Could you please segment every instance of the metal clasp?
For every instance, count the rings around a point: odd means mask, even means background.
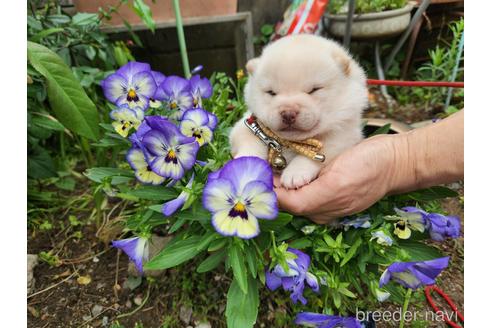
[[[257,136],[264,144],[273,149],[277,152],[280,153],[282,152],[282,145],[276,140],[267,136],[257,123],[253,121],[253,122],[250,123],[248,119],[245,119],[244,122],[247,127],[253,132],[253,134]]]

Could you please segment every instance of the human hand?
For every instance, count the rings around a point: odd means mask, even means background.
[[[276,191],[280,207],[292,213],[306,216],[316,223],[325,224],[336,218],[341,217],[359,212],[369,207],[392,190],[402,172],[411,172],[403,163],[412,164],[403,158],[406,154],[404,147],[405,142],[401,142],[404,136],[384,135],[370,138],[347,150],[334,159],[331,163],[322,169],[317,179],[298,189],[286,189],[281,187],[277,176],[275,181]]]

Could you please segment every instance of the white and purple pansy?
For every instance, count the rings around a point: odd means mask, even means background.
[[[278,213],[277,198],[273,190],[273,174],[270,166],[266,161],[257,157],[241,157],[230,161],[219,171],[209,174],[203,193],[203,206],[212,213],[212,224],[217,232],[225,236],[235,236],[245,239],[253,238],[260,233],[258,219],[275,219]]]
[[[145,63],[133,62],[129,62],[123,66],[114,73],[110,75],[105,79],[101,83],[105,97],[110,101],[118,106],[126,104],[131,108],[139,107],[144,110],[146,110],[148,106],[149,100],[153,96],[157,89],[156,83],[152,75],[150,65]]]
[[[305,283],[315,292],[319,292],[319,286],[317,277],[312,274],[308,271],[310,263],[310,257],[306,254],[299,250],[288,247],[287,252],[291,253],[298,257],[294,259],[288,259],[286,260],[288,267],[288,271],[287,273],[281,265],[277,264],[272,271],[266,270],[266,284],[269,289],[273,291],[282,286],[284,290],[292,292],[291,293],[290,297],[294,303],[300,302],[305,305],[307,302],[303,295]]]
[[[162,212],[164,216],[168,217],[172,215],[177,211],[180,210],[183,206],[188,200],[190,196],[190,190],[192,186],[194,179],[194,175],[193,173],[189,181],[182,192],[181,192],[177,198],[167,202],[163,204],[162,208]]]
[[[190,88],[190,84],[188,80],[178,76],[168,76],[159,86],[155,95],[156,99],[166,102],[167,106],[167,109],[171,110],[172,112],[170,116],[175,119],[180,120],[185,111],[193,107],[193,100]]]
[[[121,249],[130,259],[135,265],[140,274],[143,274],[143,267],[144,263],[148,261],[149,257],[149,239],[145,237],[134,237],[132,238],[112,241],[112,246],[116,248]]]
[[[386,216],[385,219],[395,221],[394,226],[394,234],[398,236],[401,239],[406,239],[410,238],[412,230],[415,230],[421,232],[425,232],[426,220],[422,210],[414,211],[410,211],[402,210],[395,208],[394,210],[397,215],[391,216]]]
[[[144,112],[140,107],[136,107],[131,110],[126,103],[117,109],[113,110],[110,114],[111,119],[113,120],[112,125],[117,133],[123,137],[127,137],[129,132],[133,129],[137,130],[141,123],[144,118]]]
[[[194,138],[187,137],[182,134],[175,125],[163,118],[158,116],[149,116],[145,119],[151,131],[146,132],[142,139],[142,144],[146,151],[152,158],[149,162],[150,170],[163,177],[178,180],[182,178],[185,172],[191,168],[195,163],[197,153],[199,149],[199,145]]]
[[[160,185],[165,181],[165,178],[159,175],[152,171],[152,169],[148,163],[152,158],[149,158],[149,155],[146,156],[143,150],[137,147],[132,147],[127,153],[126,158],[135,173],[135,177],[141,182],[145,184]]]
[[[217,120],[215,115],[204,110],[200,108],[195,109],[191,109],[185,112],[180,123],[180,131],[185,135],[190,137],[194,137],[199,144],[201,146],[208,143],[212,141],[213,137],[213,130],[216,126]]]
[[[432,239],[438,241],[442,241],[448,237],[452,238],[456,238],[460,236],[461,225],[459,217],[453,216],[447,216],[442,214],[436,213],[429,213],[421,209],[414,207],[403,207],[402,210],[409,213],[417,213],[421,215],[425,221],[425,225]]]
[[[212,94],[213,89],[210,81],[206,78],[200,78],[200,75],[195,75],[190,78],[190,89],[193,99],[193,108],[202,108],[202,99],[209,98]]]
[[[344,317],[335,315],[331,315],[321,314],[309,312],[302,312],[298,313],[295,319],[295,323],[299,325],[303,325],[311,327],[320,328],[362,328],[361,323],[354,317]]]
[[[153,96],[149,99],[149,106],[152,108],[158,108],[162,105],[161,101],[160,101],[156,99],[156,94],[158,89],[161,84],[165,81],[166,77],[165,75],[159,72],[155,71],[151,71],[151,73],[157,86],[156,91]]]
[[[418,262],[396,262],[390,265],[383,273],[380,279],[379,288],[385,285],[392,279],[407,288],[416,289],[422,286],[435,284],[435,280],[440,273],[448,266],[449,261],[449,257],[443,257],[431,260]]]
[[[354,218],[345,218],[340,224],[345,227],[346,232],[350,227],[357,228],[362,228],[366,229],[371,227],[371,219],[369,215],[365,215]]]
[[[378,244],[385,246],[391,246],[393,243],[393,239],[383,230],[378,230],[376,231],[372,231],[371,233],[371,237],[370,241],[374,240],[375,239]]]

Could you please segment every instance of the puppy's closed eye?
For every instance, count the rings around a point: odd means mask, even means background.
[[[310,95],[314,94],[315,92],[322,89],[322,87],[314,87],[307,93]]]
[[[268,90],[264,92],[268,94],[271,96],[275,96],[277,94],[272,90]]]

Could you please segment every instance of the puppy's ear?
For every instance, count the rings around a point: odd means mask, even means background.
[[[253,75],[258,65],[260,59],[258,58],[254,58],[252,59],[251,59],[247,62],[246,66],[247,72],[248,70],[249,75]]]
[[[352,60],[349,55],[344,52],[344,51],[340,49],[335,49],[337,50],[333,51],[332,55],[335,60],[340,66],[343,72],[347,77],[350,75],[351,71],[351,62]]]

